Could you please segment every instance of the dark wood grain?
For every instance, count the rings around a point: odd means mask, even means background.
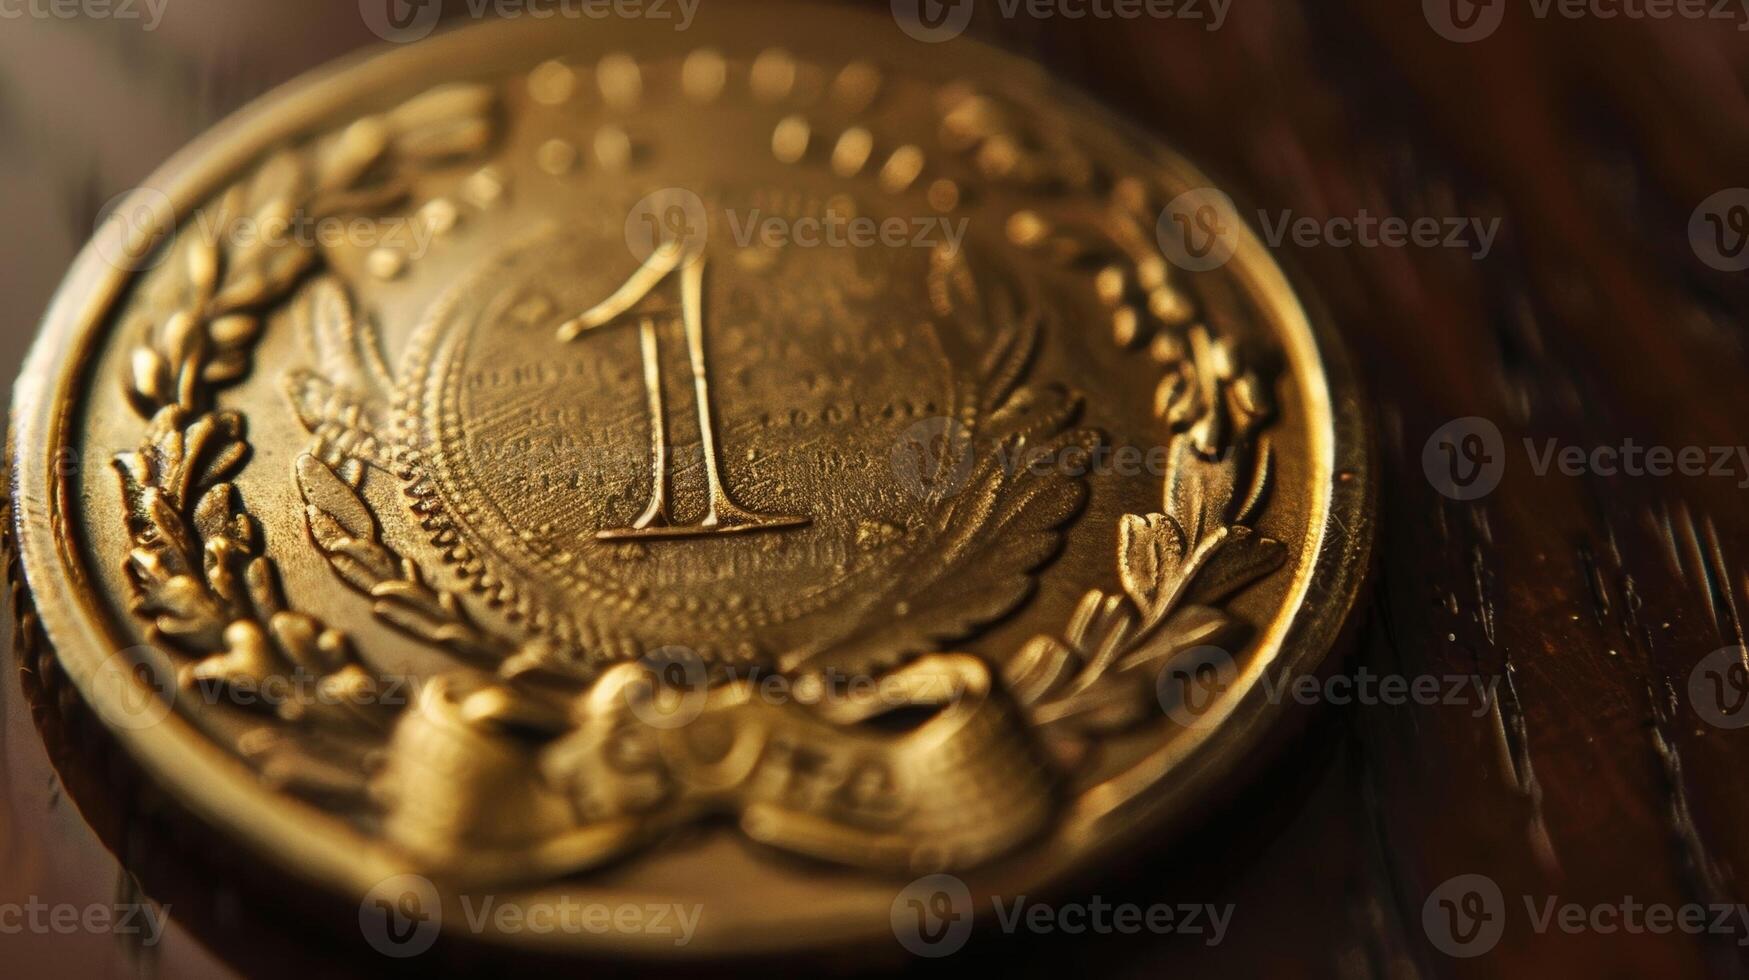
[[[1730,22],[1535,19],[1517,3],[1493,38],[1463,46],[1437,36],[1412,0],[1236,1],[1220,31],[1184,21],[1007,21],[981,8],[977,30],[1048,64],[1170,140],[1259,208],[1276,215],[1500,218],[1502,237],[1483,260],[1449,249],[1281,248],[1282,257],[1329,308],[1365,379],[1379,440],[1382,504],[1377,592],[1346,670],[1410,676],[1477,676],[1500,693],[1487,705],[1325,707],[1289,753],[1188,839],[1143,856],[1101,892],[1111,900],[1235,903],[1232,932],[1215,948],[1190,937],[1036,937],[975,947],[937,970],[989,965],[1025,973],[1272,976],[1743,976],[1749,934],[1536,933],[1523,899],[1599,904],[1749,903],[1749,731],[1710,726],[1690,700],[1689,676],[1712,650],[1743,642],[1749,591],[1749,472],[1717,477],[1537,476],[1521,440],[1576,445],[1738,446],[1749,442],[1749,275],[1717,272],[1698,261],[1686,233],[1692,210],[1715,191],[1749,183],[1749,35]],[[368,40],[353,5],[176,1],[160,31],[146,36],[109,24],[0,24],[0,212],[7,217],[0,291],[10,321],[2,344],[13,359],[99,206],[228,109],[292,73]],[[81,754],[102,747],[57,745],[58,776],[27,714],[28,676],[5,689],[7,831],[0,863],[0,900],[103,901],[133,881],[103,845],[174,892],[178,925],[158,950],[64,938],[0,937],[70,975],[211,975],[378,968],[315,920],[295,942],[272,934],[275,911],[229,890],[203,894],[169,821],[86,802],[117,788]],[[1504,433],[1511,461],[1497,491],[1467,504],[1441,497],[1422,474],[1422,446],[1438,426],[1465,415],[1490,418]],[[1495,880],[1509,905],[1505,939],[1476,960],[1449,959],[1430,942],[1421,917],[1429,893],[1459,873]],[[61,792],[68,767],[79,768],[81,817]]]

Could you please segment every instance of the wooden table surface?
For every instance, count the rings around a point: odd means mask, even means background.
[[[1296,744],[1199,831],[1138,859],[1100,895],[1108,901],[1231,903],[1232,926],[1217,946],[1192,936],[1033,936],[975,946],[933,969],[1169,976],[1739,976],[1749,971],[1749,920],[1698,933],[1634,928],[1634,908],[1732,907],[1749,901],[1749,732],[1730,709],[1744,689],[1743,644],[1749,580],[1749,415],[1749,275],[1709,267],[1690,232],[1697,206],[1749,179],[1749,12],[1733,5],[1726,19],[1568,17],[1512,1],[1493,36],[1470,44],[1446,39],[1415,0],[1234,0],[1218,31],[1203,19],[1005,19],[981,3],[973,30],[1039,58],[1181,148],[1263,214],[1324,219],[1368,215],[1500,223],[1491,249],[1283,244],[1279,252],[1330,309],[1367,384],[1378,436],[1381,497],[1376,588],[1344,675],[1479,683],[1496,697],[1321,706]],[[103,204],[242,101],[327,58],[373,41],[351,0],[171,0],[156,31],[120,21],[0,19],[1,359],[15,365],[54,286]],[[112,937],[0,934],[0,961],[72,976],[377,975],[391,967],[297,895],[205,874],[242,860],[212,836],[185,829],[63,695],[44,691],[28,652],[4,684],[0,903],[128,901],[142,891],[173,908],[169,935],[155,947]],[[1442,425],[1474,416],[1502,432],[1506,471],[1494,492],[1463,502],[1438,493],[1423,470],[1429,439]],[[1545,447],[1625,447],[1700,447],[1721,472],[1669,476],[1537,467]],[[1458,875],[1482,875],[1499,889],[1502,938],[1474,959],[1447,956],[1438,921]],[[1549,904],[1581,908],[1592,927],[1537,926]]]

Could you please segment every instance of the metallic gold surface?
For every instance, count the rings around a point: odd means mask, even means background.
[[[474,27],[316,75],[246,111],[169,164],[137,199],[164,220],[101,236],[67,278],[19,389],[14,432],[18,545],[41,620],[69,675],[146,766],[197,811],[255,845],[272,864],[360,897],[401,872],[435,880],[446,904],[468,893],[590,902],[661,899],[702,909],[692,955],[816,946],[886,934],[896,893],[918,874],[954,872],[978,895],[1038,892],[1201,813],[1260,753],[1283,708],[1269,693],[1319,667],[1355,597],[1371,533],[1370,476],[1352,383],[1278,267],[1229,212],[1226,263],[1169,262],[1159,226],[1206,178],[1031,66],[966,40],[926,46],[842,11],[741,4],[704,10],[687,34],[531,22]],[[507,941],[660,952],[673,946],[645,934],[514,934]]]

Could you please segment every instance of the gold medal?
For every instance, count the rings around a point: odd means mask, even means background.
[[[929,939],[933,900],[1038,893],[1194,816],[1268,747],[1289,683],[1319,669],[1356,595],[1371,534],[1370,472],[1353,384],[1324,331],[1228,199],[1184,162],[1026,64],[965,39],[929,45],[862,14],[736,4],[677,34],[624,23],[507,22],[449,33],[296,84],[222,127],[164,170],[107,222],[60,292],[20,387],[13,446],[19,547],[38,618],[66,673],[152,775],[191,808],[292,872],[374,907],[511,943],[655,954],[777,951],[894,937],[909,948]],[[466,914],[486,894],[521,908],[660,904],[696,912],[683,943],[657,928],[528,930]]]

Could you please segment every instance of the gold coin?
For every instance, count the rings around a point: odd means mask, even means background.
[[[965,39],[928,44],[871,15],[743,4],[704,10],[685,34],[634,23],[526,21],[467,27],[296,83],[217,129],[116,210],[61,289],[21,384],[14,431],[18,543],[41,624],[67,674],[157,781],[280,867],[359,900],[361,928],[384,952],[415,953],[437,924],[510,944],[708,956],[880,940],[933,953],[991,896],[1038,894],[1206,811],[1281,730],[1282,691],[1323,662],[1357,593],[1371,532],[1370,476],[1355,390],[1331,340],[1227,197],[1181,159],[1030,65]],[[483,895],[519,914],[475,916]]]

